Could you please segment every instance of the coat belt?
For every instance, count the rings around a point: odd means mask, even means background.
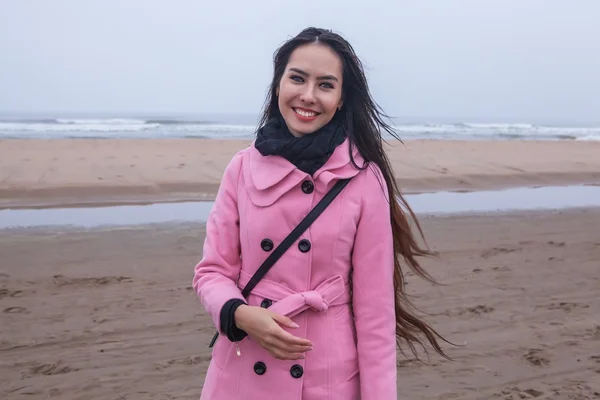
[[[345,284],[342,276],[338,275],[327,279],[312,290],[300,292],[296,292],[285,286],[273,281],[263,278],[253,289],[252,294],[257,295],[271,300],[275,303],[268,309],[278,314],[292,317],[308,309],[318,312],[325,312],[330,307],[349,303],[351,298],[349,286]],[[252,276],[242,271],[238,281],[241,290],[249,281]]]

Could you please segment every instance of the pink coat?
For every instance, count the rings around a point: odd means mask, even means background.
[[[351,164],[347,139],[312,178],[280,156],[262,156],[252,145],[236,154],[226,169],[213,209],[209,217],[202,261],[196,265],[193,285],[203,305],[219,328],[221,308],[228,299],[241,298],[241,289],[273,249],[262,245],[264,239],[269,239],[275,248],[339,179],[354,176],[354,178],[297,242],[290,247],[246,299],[249,305],[262,306],[289,317],[301,327],[287,330],[296,336],[311,339],[313,347],[303,360],[277,360],[248,337],[239,342],[240,356],[236,354],[235,344],[221,334],[215,345],[201,395],[201,400],[353,400],[397,400],[396,355],[393,274],[393,250],[389,206],[385,181],[375,164],[360,172]],[[362,165],[364,159],[354,150],[356,165]]]

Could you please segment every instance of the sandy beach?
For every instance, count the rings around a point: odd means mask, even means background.
[[[191,288],[192,269],[201,256],[205,226],[193,223],[105,228],[24,228],[0,230],[0,399],[198,399],[210,355],[208,344],[215,330]],[[398,386],[401,399],[600,399],[600,208],[422,217],[422,223],[430,246],[440,254],[424,263],[441,285],[434,286],[408,273],[409,289],[415,304],[442,335],[460,347],[445,346],[453,362],[432,355],[428,365],[418,364],[405,355],[398,356]],[[202,140],[64,140],[0,140],[0,208],[81,205],[211,198],[218,187],[220,176],[231,156],[249,142]],[[411,141],[388,150],[404,192],[475,190],[530,185],[600,184],[600,142],[454,141]]]
[[[0,208],[17,207],[108,204],[208,199],[214,197],[224,169],[232,156],[251,142],[235,140],[175,139],[136,140],[132,139],[53,139],[9,140],[0,140]],[[403,144],[396,141],[385,147],[404,193],[445,190],[460,190],[464,191],[530,185],[552,185],[600,183],[600,142],[571,141],[490,141],[410,140]]]
[[[201,254],[204,226],[187,224],[124,228],[113,230],[0,230],[0,390],[1,399],[198,399],[210,355],[207,345],[214,330],[191,288],[192,269]],[[398,366],[398,385],[402,399],[597,399],[600,392],[600,210],[571,210],[558,212],[534,212],[484,216],[428,217],[422,221],[432,248],[439,252],[438,258],[428,260],[425,264],[442,285],[434,286],[410,275],[408,288],[416,304],[440,332],[460,347],[445,346],[453,362],[432,355],[429,365],[422,365],[400,355]]]

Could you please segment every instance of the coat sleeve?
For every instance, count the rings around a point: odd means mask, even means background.
[[[245,301],[236,283],[241,267],[239,228],[239,216],[237,198],[238,182],[241,171],[242,155],[237,153],[226,168],[212,209],[208,217],[202,257],[194,269],[193,286],[202,304],[210,315],[215,325],[220,333],[227,335],[223,330],[222,317],[221,313],[224,305],[234,299]]]
[[[394,262],[393,242],[387,186],[381,171],[372,163],[364,172],[365,178],[362,188],[363,197],[352,257],[353,269],[352,275],[353,305],[357,338],[357,346],[361,393],[361,400],[397,400],[397,386],[394,288],[393,284]]]

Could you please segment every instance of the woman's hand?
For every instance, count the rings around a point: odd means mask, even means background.
[[[237,327],[243,330],[256,342],[269,352],[274,358],[282,360],[292,360],[303,359],[306,351],[312,350],[312,344],[309,340],[296,337],[285,331],[279,324],[291,328],[298,328],[298,325],[293,322],[290,318],[279,315],[261,307],[242,305],[237,308],[234,315],[235,323]]]

